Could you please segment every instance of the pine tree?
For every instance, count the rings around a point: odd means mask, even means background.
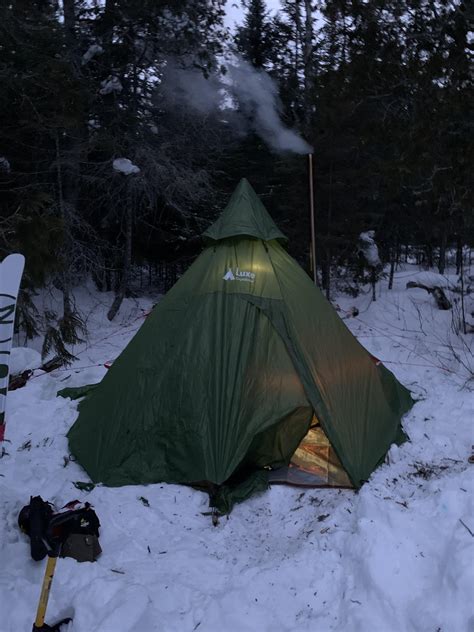
[[[249,0],[245,3],[246,11],[242,26],[238,27],[236,32],[235,41],[237,49],[244,59],[256,68],[269,69],[274,57],[274,49],[273,26],[264,0]]]

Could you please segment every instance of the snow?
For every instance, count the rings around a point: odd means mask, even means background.
[[[101,82],[101,88],[98,92],[102,95],[107,95],[113,93],[119,93],[123,91],[123,87],[118,77],[110,75],[106,80]]]
[[[28,369],[33,370],[39,368],[42,364],[41,354],[34,349],[26,347],[16,347],[11,349],[10,358],[10,375],[15,375],[23,372]]]
[[[95,56],[100,55],[104,53],[104,50],[100,45],[96,44],[92,44],[84,54],[82,58],[82,65],[85,65],[89,63]]]
[[[15,525],[19,510],[36,493],[60,506],[73,499],[92,502],[101,521],[102,556],[94,563],[78,563],[71,559],[59,559],[45,621],[74,616],[67,632],[315,632],[437,632],[473,632],[472,592],[474,580],[474,526],[474,466],[468,463],[473,440],[474,386],[444,342],[450,330],[451,315],[433,307],[426,292],[405,290],[406,281],[418,268],[406,266],[396,273],[394,290],[387,292],[385,280],[377,285],[377,302],[371,302],[369,293],[355,298],[337,296],[342,315],[356,305],[360,315],[345,321],[366,348],[384,362],[419,400],[403,422],[411,441],[391,449],[386,463],[379,467],[358,494],[350,490],[306,489],[276,486],[240,505],[214,529],[209,516],[207,496],[187,487],[162,484],[113,488],[97,486],[89,493],[77,490],[72,483],[89,479],[69,455],[65,433],[77,417],[77,402],[56,397],[57,389],[99,381],[106,372],[103,363],[117,356],[143,322],[143,314],[156,300],[156,296],[138,300],[126,299],[115,323],[109,323],[105,316],[113,296],[79,289],[75,297],[90,327],[90,341],[74,350],[79,359],[69,368],[33,377],[25,387],[8,393],[5,453],[0,460],[0,631],[9,632],[31,629],[46,563],[30,559],[28,542]],[[148,499],[148,508],[139,497]]]
[[[378,267],[381,263],[377,246],[374,239],[375,233],[374,229],[360,234],[359,239],[361,243],[361,249],[366,259],[368,264],[373,267]]]
[[[0,172],[10,172],[11,166],[10,167],[10,163],[8,160],[5,156],[0,156]]]
[[[118,158],[113,161],[113,169],[118,172],[123,173],[121,174],[128,175],[135,174],[140,172],[140,168],[132,163],[129,159],[125,158]]]

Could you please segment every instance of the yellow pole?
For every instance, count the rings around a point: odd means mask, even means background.
[[[35,627],[41,628],[44,624],[49,595],[57,560],[57,557],[48,557],[48,558],[40,596],[35,623]]]

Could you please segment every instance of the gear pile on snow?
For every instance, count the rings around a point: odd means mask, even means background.
[[[31,556],[36,561],[42,560],[53,549],[59,544],[61,545],[61,556],[66,557],[71,557],[79,561],[95,561],[101,552],[99,541],[99,531],[100,523],[96,513],[90,504],[71,501],[57,512],[51,502],[44,501],[40,496],[30,497],[30,503],[22,508],[18,517],[19,528],[30,537]]]

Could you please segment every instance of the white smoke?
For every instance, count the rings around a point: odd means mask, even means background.
[[[252,128],[269,146],[278,151],[287,151],[303,154],[312,152],[312,147],[294,131],[284,125],[280,117],[281,106],[278,95],[278,87],[265,71],[256,69],[241,58],[236,56],[226,64],[227,72],[223,80],[220,75],[212,74],[206,79],[199,70],[178,68],[172,61],[168,62],[163,82],[169,98],[181,102],[185,102],[201,114],[205,114],[217,110],[226,110],[226,118],[239,134]]]
[[[203,115],[222,107],[224,103],[223,85],[219,77],[215,73],[206,78],[200,70],[196,69],[182,68],[176,65],[173,60],[169,60],[166,67],[163,81],[164,87],[167,97],[174,101],[185,102],[190,105],[198,112]]]
[[[256,69],[242,59],[238,59],[236,63],[228,65],[230,82],[228,88],[246,115],[252,122],[255,131],[268,145],[277,150],[305,154],[313,152],[311,146],[294,131],[284,125],[281,120],[279,112],[280,106],[277,85],[265,71]]]

